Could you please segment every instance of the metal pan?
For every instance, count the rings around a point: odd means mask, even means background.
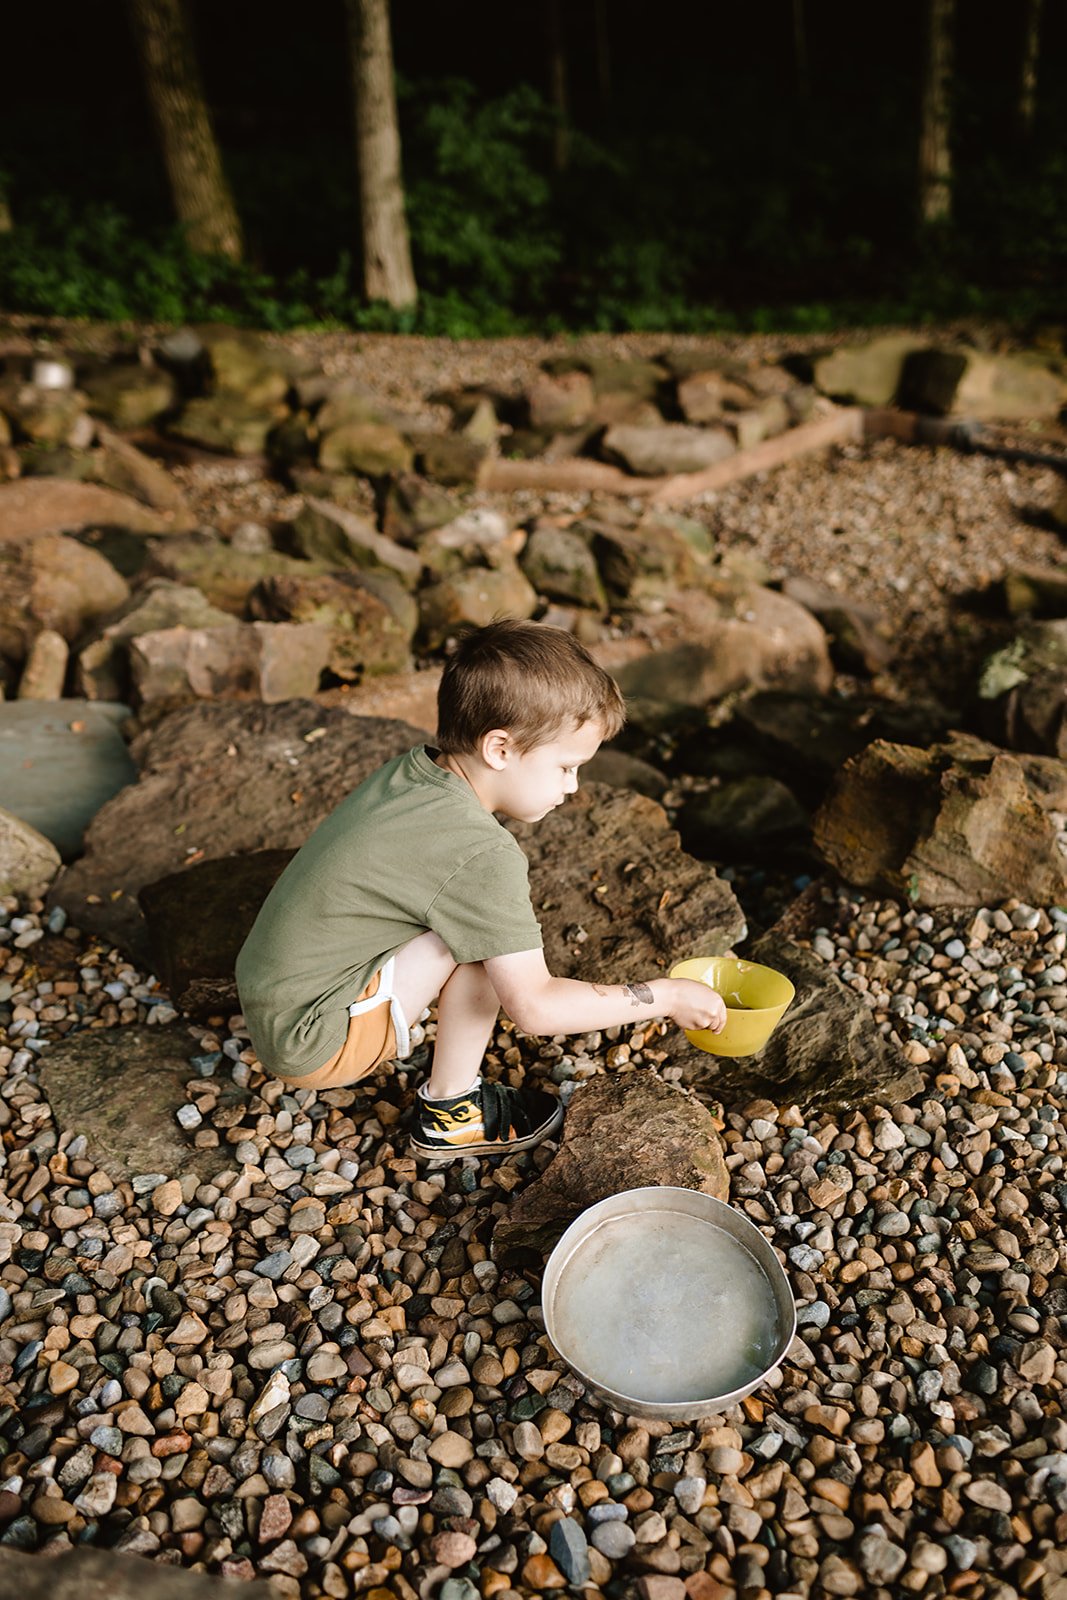
[[[568,1228],[548,1259],[541,1288],[545,1328],[555,1349],[592,1393],[619,1412],[680,1421],[719,1413],[753,1391],[784,1357],[796,1330],[796,1312],[788,1280],[772,1247],[753,1224],[730,1206],[696,1190],[661,1186],[623,1191],[589,1208]]]

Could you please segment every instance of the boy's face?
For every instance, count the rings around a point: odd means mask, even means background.
[[[494,808],[517,820],[531,822],[539,820],[577,790],[579,768],[594,756],[604,737],[599,723],[586,723],[560,734],[553,740],[522,753],[511,751],[503,768],[498,772]]]

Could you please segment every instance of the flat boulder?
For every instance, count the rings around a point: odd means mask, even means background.
[[[207,450],[243,457],[254,457],[265,453],[269,435],[285,414],[284,408],[251,401],[236,392],[221,390],[215,394],[192,399],[168,422],[167,432],[174,437]]]
[[[139,635],[173,627],[202,628],[228,624],[231,620],[230,614],[215,606],[198,588],[165,579],[155,579],[139,590],[78,652],[76,678],[79,691],[89,700],[115,701],[124,699],[130,692],[128,652],[130,642]]]
[[[406,670],[412,666],[411,643],[418,617],[416,601],[396,577],[383,571],[363,573],[345,572],[304,577],[292,575],[267,578],[249,597],[249,612],[257,621],[311,623],[325,630],[329,641],[326,668],[345,681]]]
[[[4,773],[3,796],[7,808],[46,837],[66,861],[79,854],[86,828],[101,807],[135,779],[136,769],[120,730],[131,714],[126,705],[69,699],[63,701],[0,703],[0,769]]]
[[[692,1095],[665,1083],[651,1068],[620,1075],[598,1075],[577,1089],[568,1106],[559,1150],[540,1177],[523,1190],[493,1231],[492,1254],[500,1260],[521,1251],[546,1254],[576,1216],[593,1204],[625,1190],[665,1185],[700,1191],[722,1201],[728,1199],[729,1181],[721,1142],[711,1113]]]
[[[1023,759],[978,741],[936,746],[927,750],[877,740],[843,766],[813,821],[815,845],[828,863],[849,883],[901,896],[916,906],[982,906],[1012,897],[1037,905],[1061,903],[1067,896],[1067,862],[1059,848],[1056,826],[1047,811],[1048,795],[1030,784]]]
[[[703,1094],[712,1093],[726,1105],[742,1105],[757,1099],[768,1099],[778,1106],[797,1104],[806,1116],[817,1111],[834,1111],[864,1104],[892,1105],[908,1099],[922,1087],[922,1077],[880,1033],[869,1006],[817,956],[775,928],[746,948],[744,956],[785,974],[795,984],[796,996],[763,1049],[750,1057],[734,1059],[697,1052],[677,1029],[668,1038],[669,1058],[684,1065],[685,1078]]]
[[[61,1130],[87,1136],[90,1159],[116,1179],[130,1179],[139,1174],[159,1173],[168,1178],[194,1172],[204,1179],[232,1162],[232,1155],[224,1147],[200,1148],[176,1120],[177,1109],[188,1101],[187,1082],[198,1075],[191,1058],[200,1053],[198,1031],[185,1024],[132,1025],[84,1030],[57,1040],[42,1058],[41,1083]]]
[[[384,762],[427,739],[424,730],[393,719],[357,716],[307,700],[290,700],[276,705],[231,701],[197,703],[173,712],[135,740],[130,750],[140,769],[140,778],[97,814],[86,835],[86,855],[68,870],[53,891],[52,899],[66,907],[76,925],[113,940],[141,959],[148,953],[138,895],[141,888],[197,861],[262,850],[295,849],[358,783]]]
[[[47,534],[74,533],[89,529],[121,529],[137,534],[164,534],[174,523],[169,512],[153,510],[131,496],[99,485],[42,476],[26,478],[0,485],[0,543],[21,543]]]

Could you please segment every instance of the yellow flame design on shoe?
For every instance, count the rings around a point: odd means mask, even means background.
[[[424,1107],[424,1114],[432,1126],[432,1132],[443,1138],[450,1144],[467,1144],[481,1140],[484,1136],[484,1125],[480,1108],[472,1099],[459,1104],[450,1111],[429,1104]]]

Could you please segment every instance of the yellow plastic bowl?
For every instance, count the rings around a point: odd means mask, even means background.
[[[766,966],[730,957],[700,957],[680,962],[671,968],[670,976],[705,982],[721,994],[727,1006],[727,1020],[722,1032],[714,1033],[709,1030],[686,1030],[686,1037],[694,1047],[717,1056],[740,1057],[751,1055],[764,1046],[796,993],[794,986],[786,976]]]

